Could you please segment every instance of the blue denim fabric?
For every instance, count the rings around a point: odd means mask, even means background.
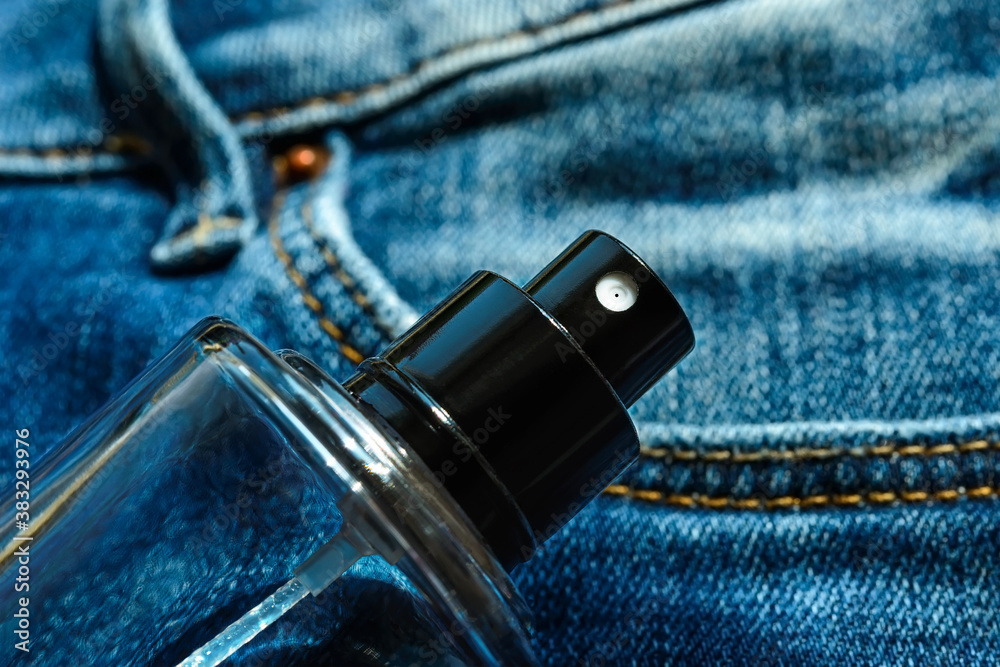
[[[34,447],[49,448],[200,318],[213,312],[235,319],[271,346],[296,348],[342,377],[478,268],[525,281],[584,229],[598,227],[619,236],[659,272],[691,317],[700,346],[633,408],[644,450],[639,463],[513,575],[536,615],[535,649],[550,664],[1000,664],[1000,500],[1000,3],[986,0],[874,3],[853,0],[684,2],[656,0],[458,3],[107,0],[101,3],[19,0],[0,7],[0,255],[4,267],[0,425],[31,429]],[[313,662],[335,654],[335,639],[291,617],[257,639],[235,664]],[[269,155],[300,141],[327,145],[333,164],[317,180],[273,193]],[[13,445],[0,447],[3,503],[12,497]],[[105,599],[97,588],[88,604],[98,611]],[[3,663],[17,663],[7,643]]]

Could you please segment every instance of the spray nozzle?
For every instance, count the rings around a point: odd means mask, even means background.
[[[694,347],[693,330],[678,302],[651,269],[622,243],[607,234],[592,231],[586,233],[523,287],[525,291],[569,331],[612,386],[625,406],[630,406],[664,374],[672,368]]]
[[[638,439],[626,409],[694,347],[694,336],[687,318],[670,292],[648,266],[623,244],[603,232],[586,232],[522,288],[494,273],[479,271],[375,358],[364,361],[344,386],[394,428],[464,510],[506,568],[528,559],[537,545],[561,527],[630,464],[638,455]]]

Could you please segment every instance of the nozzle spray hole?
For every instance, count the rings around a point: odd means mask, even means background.
[[[610,311],[619,312],[627,310],[636,302],[638,287],[634,279],[625,272],[613,272],[605,275],[597,282],[595,290],[598,299],[602,305]]]

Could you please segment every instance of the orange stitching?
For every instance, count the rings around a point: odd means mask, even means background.
[[[631,4],[635,4],[642,0],[613,0],[598,8],[580,10],[564,17],[559,21],[539,26],[525,26],[499,36],[486,37],[459,44],[417,62],[409,70],[393,75],[385,80],[365,85],[356,89],[338,91],[324,95],[310,97],[291,106],[276,107],[265,111],[256,110],[230,116],[233,122],[257,122],[287,114],[298,110],[330,103],[345,105],[355,102],[360,96],[382,90],[391,85],[400,83],[417,75],[430,64],[450,56],[484,45],[500,43],[528,37],[569,24],[592,15],[596,15]],[[65,156],[69,151],[60,148],[50,149],[15,148],[11,149],[0,149],[0,155],[34,155],[53,159]],[[125,135],[113,135],[101,152],[111,154],[126,153],[133,149],[143,154],[149,152],[140,150],[128,140],[119,142],[109,141]]]
[[[340,91],[310,98],[290,108],[286,106],[264,111],[253,111],[232,117],[234,122],[257,121],[282,115],[292,111],[331,102],[345,105],[355,101],[357,97],[382,90],[386,87],[413,77],[429,65],[444,58],[485,45],[525,38],[551,29],[555,29],[581,19],[630,4],[634,4],[641,0],[614,0],[596,9],[586,9],[577,11],[555,22],[539,26],[525,26],[502,35],[481,38],[453,46],[441,52],[418,61],[407,71],[393,75],[387,79],[350,90]]]
[[[353,277],[345,270],[339,260],[316,230],[314,223],[312,204],[308,200],[303,203],[301,210],[304,226],[312,238],[333,274],[348,292],[351,298],[369,317],[372,323],[384,334],[390,338],[394,338],[394,334],[380,322],[375,310],[367,296],[357,284]]]
[[[307,282],[300,272],[294,267],[294,261],[285,249],[280,238],[278,226],[279,214],[285,199],[284,195],[277,195],[272,205],[273,210],[269,225],[269,233],[274,251],[282,263],[289,278],[300,290],[304,304],[317,315],[321,328],[337,342],[340,353],[353,362],[359,363],[365,358],[359,351],[347,342],[344,334],[326,315],[322,304],[311,292]]]
[[[666,505],[690,508],[749,510],[766,510],[785,509],[797,506],[803,508],[833,506],[885,505],[897,502],[955,501],[962,497],[974,499],[988,498],[1000,494],[1000,489],[987,486],[970,489],[954,489],[931,492],[918,491],[884,492],[870,492],[866,494],[787,496],[772,498],[752,498],[714,497],[697,494],[687,495],[671,494],[653,490],[636,489],[623,485],[611,485],[604,491],[605,495],[623,497]]]
[[[959,444],[908,445],[891,444],[843,449],[826,448],[820,449],[803,448],[792,450],[762,450],[754,452],[741,452],[728,450],[703,452],[641,446],[640,455],[645,457],[688,462],[696,461],[738,463],[769,461],[790,461],[832,458],[846,456],[861,458],[896,455],[901,456],[931,456],[989,450],[1000,450],[1000,442],[988,442],[983,439]]]
[[[58,147],[50,148],[17,147],[9,148],[0,148],[0,156],[35,157],[54,160],[75,157],[92,157],[97,154],[124,154],[147,155],[152,154],[152,146],[144,139],[138,135],[126,134],[112,135],[105,138],[103,146],[98,149],[94,147],[81,145],[77,148]]]

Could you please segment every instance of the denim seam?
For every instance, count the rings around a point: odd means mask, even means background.
[[[700,494],[683,495],[630,487],[626,485],[612,485],[603,491],[605,495],[637,500],[664,505],[694,509],[771,510],[800,508],[804,509],[831,506],[844,507],[848,506],[887,505],[899,502],[904,503],[948,502],[962,499],[986,499],[1000,494],[1000,488],[985,486],[968,489],[963,488],[934,491],[869,492],[862,494],[824,494],[804,496],[781,496],[773,498],[737,498],[730,496],[708,496]]]
[[[416,79],[427,69],[480,47],[506,45],[519,39],[557,30],[587,18],[602,19],[623,7],[649,5],[648,13],[616,19],[618,23],[593,29],[595,34],[635,25],[644,20],[655,18],[665,13],[692,9],[718,0],[680,0],[663,4],[662,0],[613,0],[599,8],[580,10],[550,23],[534,26],[524,26],[499,36],[481,38],[450,47],[438,53],[420,60],[406,71],[380,81],[355,88],[312,97],[286,105],[262,111],[256,110],[229,116],[232,122],[239,125],[237,132],[244,138],[260,134],[255,124],[282,118],[296,112],[331,104],[345,106],[355,102],[364,95],[378,93],[389,87]],[[506,58],[500,57],[470,66],[455,76],[475,71],[478,66],[498,64],[538,53],[548,47],[572,41],[588,34],[584,31]],[[43,149],[15,147],[7,149],[0,148],[0,155],[31,156],[47,160],[58,160],[65,156],[56,152],[70,152],[70,147],[56,147]],[[113,155],[130,152],[120,144],[129,143],[127,137],[125,142],[117,142],[92,153],[102,155]],[[109,139],[116,139],[118,135],[112,135]]]
[[[286,197],[282,193],[275,196],[272,206],[272,214],[269,224],[269,233],[273,250],[283,266],[288,277],[299,289],[303,302],[316,316],[323,331],[338,343],[338,351],[346,358],[356,364],[364,360],[364,356],[354,346],[347,341],[345,333],[327,317],[323,305],[314,295],[308,282],[294,265],[294,261],[285,248],[280,237],[279,224],[279,215]]]
[[[491,44],[499,44],[559,27],[577,20],[590,16],[597,16],[619,7],[641,2],[641,0],[614,0],[596,9],[583,9],[563,17],[557,21],[534,26],[523,26],[502,35],[479,38],[449,47],[440,52],[419,60],[407,70],[382,80],[355,88],[312,97],[294,104],[277,107],[264,111],[257,110],[240,114],[233,117],[234,122],[261,120],[267,117],[281,116],[301,108],[332,102],[342,104],[348,104],[354,101],[356,97],[367,93],[380,91],[389,85],[397,83],[413,76],[423,69],[443,59],[474,48]]]
[[[715,3],[720,0],[614,0],[595,9],[584,9],[539,26],[524,26],[499,36],[482,38],[463,43],[418,61],[407,70],[382,80],[355,88],[333,92],[265,110],[254,110],[232,115],[232,120],[244,137],[295,131],[299,126],[357,121],[366,109],[354,110],[341,118],[327,118],[317,121],[286,119],[299,113],[322,109],[329,106],[347,109],[352,105],[358,106],[368,96],[382,95],[393,98],[384,105],[370,105],[372,111],[380,111],[390,104],[404,101],[422,92],[428,87],[478,70],[483,67],[496,65],[539,53],[551,47],[637,25],[646,20]],[[517,39],[538,38],[540,43],[512,53],[488,53],[477,59],[468,57],[483,47],[500,49],[516,44]],[[550,41],[543,41],[548,33],[555,33],[568,26],[570,34],[554,35]],[[573,26],[589,19],[603,24],[592,26]],[[614,14],[630,8],[634,10],[619,17]],[[445,72],[427,74],[437,66]],[[287,122],[268,125],[282,120]]]
[[[96,155],[133,155],[146,156],[152,153],[152,145],[144,138],[138,134],[126,133],[122,133],[107,136],[104,145],[99,148],[88,146],[81,146],[75,150],[70,147],[50,147],[46,148],[24,147],[0,147],[0,156],[27,156],[50,160],[56,160],[73,157],[72,153],[77,152],[77,157],[92,157]]]
[[[728,450],[707,452],[647,447],[641,447],[640,455],[649,458],[660,458],[668,462],[673,460],[686,462],[693,461],[739,463],[770,461],[796,461],[842,457],[867,458],[890,456],[937,456],[947,454],[962,453],[992,449],[1000,450],[1000,442],[989,442],[982,439],[957,444],[945,443],[930,445],[922,445],[890,443],[882,445],[840,449],[833,448],[781,450],[766,449],[753,452],[744,452]]]
[[[396,336],[380,319],[375,311],[370,298],[343,266],[337,257],[314,227],[312,203],[307,198],[301,206],[301,215],[304,228],[308,232],[332,274],[346,290],[351,299],[367,316],[371,324],[390,340]]]

